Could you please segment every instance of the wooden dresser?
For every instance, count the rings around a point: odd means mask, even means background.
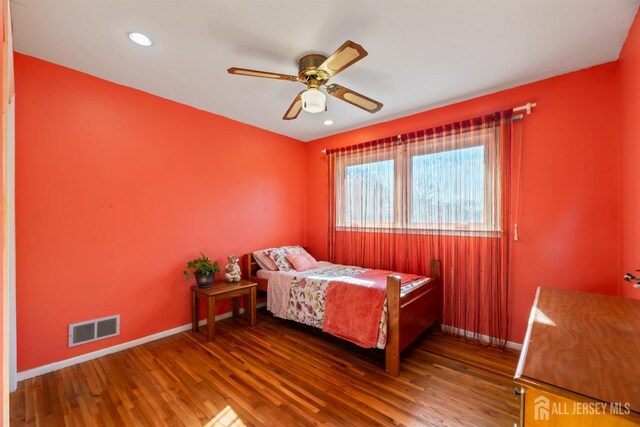
[[[521,413],[520,424],[526,426],[629,426],[640,425],[640,300],[634,300],[588,293],[548,288],[538,288],[515,378],[516,392],[521,397]]]

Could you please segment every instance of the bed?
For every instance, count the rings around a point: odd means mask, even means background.
[[[398,376],[400,368],[400,353],[428,328],[441,320],[442,304],[442,294],[440,282],[440,263],[436,260],[431,260],[429,277],[420,277],[340,265],[323,262],[319,262],[318,268],[305,271],[270,271],[261,268],[253,254],[244,255],[243,266],[244,278],[258,284],[258,289],[267,292],[267,307],[275,316],[316,327],[365,347],[374,347],[385,351],[385,370],[389,375]],[[327,329],[333,324],[339,328],[341,323],[340,318],[355,306],[350,303],[341,305],[340,292],[363,291],[363,287],[350,283],[364,277],[374,277],[382,274],[384,301],[379,318],[377,339],[367,345]],[[309,305],[308,314],[304,308],[308,306],[298,298],[322,301],[322,310],[316,310]],[[331,301],[324,307],[324,298]],[[371,323],[367,329],[375,327]]]

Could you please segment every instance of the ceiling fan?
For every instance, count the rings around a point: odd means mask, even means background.
[[[374,113],[380,110],[384,104],[337,84],[328,84],[329,80],[340,72],[357,62],[368,54],[363,47],[351,41],[347,41],[328,57],[320,54],[308,54],[299,59],[299,72],[297,76],[274,73],[233,67],[228,69],[228,73],[238,75],[284,80],[303,83],[308,87],[298,94],[282,118],[286,120],[291,120],[297,118],[302,109],[310,113],[318,113],[326,110],[326,97],[321,89],[325,89],[328,94],[369,112]]]

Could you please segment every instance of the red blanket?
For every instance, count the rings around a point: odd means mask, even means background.
[[[333,281],[329,283],[326,295],[323,331],[330,333],[366,348],[375,348],[377,343],[379,325],[386,292],[386,279],[388,275],[397,275],[401,277],[401,286],[422,277],[416,275],[404,274],[381,270],[371,270],[355,275],[344,281]]]

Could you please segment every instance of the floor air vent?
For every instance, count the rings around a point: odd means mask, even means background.
[[[109,337],[119,335],[120,325],[120,315],[116,315],[114,316],[106,317],[83,322],[75,323],[69,325],[69,347],[71,347]]]

